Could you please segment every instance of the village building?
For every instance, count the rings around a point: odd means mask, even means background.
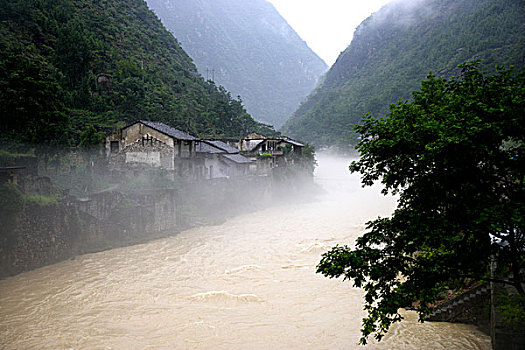
[[[250,174],[250,168],[251,160],[239,154],[239,150],[219,140],[201,140],[197,146],[197,153],[202,161],[201,165],[204,171],[201,175],[203,179],[226,178],[240,176],[246,176]]]
[[[126,173],[139,171],[149,167],[161,169],[173,176],[179,176],[192,179],[201,171],[195,168],[197,164],[195,160],[197,156],[196,147],[199,140],[193,136],[160,122],[145,121],[141,120],[122,128],[118,133],[110,136],[106,140],[106,152],[109,162],[109,166],[112,171],[122,172]]]
[[[17,185],[21,191],[25,191],[38,175],[38,159],[36,156],[28,155],[5,155],[0,157],[0,184],[7,182],[10,182]]]
[[[10,182],[14,184],[18,184],[20,176],[20,174],[25,168],[26,167],[18,166],[10,166],[6,167],[0,167],[0,184],[8,182]]]
[[[172,177],[178,176],[190,181],[204,179],[225,178],[252,175],[270,175],[273,168],[284,167],[294,164],[297,156],[301,156],[304,144],[285,137],[269,138],[259,134],[252,133],[239,140],[202,140],[160,122],[154,122],[141,120],[127,126],[106,139],[106,151],[111,171],[121,174],[135,174],[147,168],[157,168],[166,172],[167,176]]]
[[[233,147],[237,148],[241,154],[250,159],[253,163],[251,170],[252,173],[263,174],[269,174],[273,168],[286,166],[294,164],[296,156],[302,156],[302,151],[305,145],[299,142],[286,137],[282,137],[270,138],[256,133],[252,133],[239,140],[228,140],[227,142]]]
[[[127,126],[120,130],[106,139],[106,152],[110,169],[114,172],[121,174],[135,174],[148,168],[156,168],[165,172],[168,177],[179,176],[187,180],[222,178],[250,175],[251,160],[241,155],[238,149],[218,140],[201,140],[191,135],[160,122],[154,122],[141,120]]]
[[[49,177],[39,176],[38,169],[38,158],[33,155],[18,155],[14,155],[0,156],[0,185],[4,183],[9,182],[17,186],[19,190],[26,194],[47,195],[53,192],[53,187]]]

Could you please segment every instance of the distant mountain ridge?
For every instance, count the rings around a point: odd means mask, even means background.
[[[184,50],[192,57],[200,72],[205,78],[212,79],[230,91],[235,96],[240,95],[249,113],[258,120],[278,127],[291,116],[298,106],[316,86],[318,80],[328,67],[306,44],[279,14],[273,6],[265,0],[147,0],[148,5],[159,17],[167,28],[176,36]]]
[[[358,122],[363,114],[369,112],[377,117],[387,112],[389,105],[400,99],[408,99],[412,91],[419,88],[421,82],[430,72],[442,76],[458,75],[457,65],[471,59],[483,59],[483,66],[493,71],[495,64],[525,66],[525,0],[415,0],[410,1],[394,1],[375,13],[360,24],[349,47],[339,56],[336,62],[327,73],[322,83],[299,108],[283,127],[283,132],[316,145],[339,145],[345,148],[357,141],[352,129],[354,124]]]

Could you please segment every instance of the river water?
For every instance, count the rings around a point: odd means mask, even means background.
[[[81,256],[75,259],[22,274],[0,281],[0,349],[331,349],[490,349],[490,339],[471,326],[445,323],[417,323],[415,313],[404,312],[405,321],[394,326],[383,341],[363,347],[357,345],[360,335],[360,323],[363,316],[361,291],[340,280],[330,280],[314,272],[321,254],[337,243],[351,244],[363,230],[365,221],[393,212],[395,199],[381,196],[377,187],[361,189],[358,176],[348,174],[348,160],[320,156],[316,180],[326,191],[317,201],[306,203],[300,200],[234,218],[221,225],[191,229],[171,237],[144,244]]]

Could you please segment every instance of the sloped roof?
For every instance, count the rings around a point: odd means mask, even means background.
[[[156,122],[140,120],[139,122],[149,127],[176,139],[189,141],[198,140],[198,139],[180,130],[176,129],[161,122]],[[137,123],[133,123],[133,125]]]
[[[297,141],[290,139],[284,139],[281,141],[288,143],[289,143],[296,146],[302,147],[306,146],[305,145]]]
[[[223,154],[222,156],[227,159],[228,159],[236,163],[241,164],[251,163],[252,161],[249,159],[239,154]]]
[[[199,142],[198,144],[197,142],[196,151],[198,153],[204,153],[217,154],[226,153],[225,151],[211,145],[203,142]]]
[[[226,152],[227,153],[232,154],[239,153],[239,150],[236,148],[229,145],[224,142],[217,140],[204,140],[202,141]]]

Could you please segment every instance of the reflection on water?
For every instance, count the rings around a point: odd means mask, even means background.
[[[359,178],[348,173],[348,161],[321,157],[315,179],[326,191],[318,202],[287,204],[235,218],[219,226],[197,228],[183,232],[173,237],[135,246],[81,256],[74,260],[43,268],[0,281],[0,345],[5,349],[355,349],[360,335],[360,323],[363,316],[361,297],[363,293],[347,282],[327,279],[314,273],[323,251],[338,243],[351,244],[363,231],[366,221],[392,212],[396,200],[380,196],[378,188],[360,188]],[[382,342],[364,347],[374,349],[490,349],[490,339],[470,326],[442,323],[417,323],[414,313],[405,313],[406,321],[395,326]]]

